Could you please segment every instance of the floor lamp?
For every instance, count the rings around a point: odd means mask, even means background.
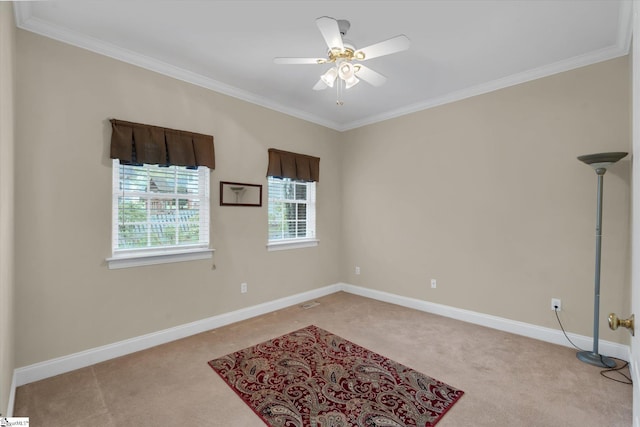
[[[578,159],[595,169],[597,176],[597,199],[596,222],[596,248],[595,271],[594,281],[595,283],[594,302],[593,351],[581,351],[577,353],[577,358],[582,361],[600,367],[611,368],[616,366],[615,361],[598,353],[599,329],[600,276],[601,254],[602,224],[603,180],[603,177],[608,167],[626,156],[627,152],[610,152],[606,153],[602,153],[579,156]]]

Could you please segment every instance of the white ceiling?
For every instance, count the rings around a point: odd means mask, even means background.
[[[631,38],[631,0],[539,0],[317,1],[302,0],[276,1],[81,1],[14,2],[16,20],[20,28],[84,48],[316,123],[342,131],[627,54]],[[403,33],[411,40],[410,50],[366,61],[367,66],[389,78],[381,88],[363,82],[343,93],[344,106],[336,106],[336,90],[315,91],[311,89],[329,65],[275,65],[273,57],[325,57],[327,47],[314,21],[321,16],[350,20],[351,28],[346,36],[358,49]]]

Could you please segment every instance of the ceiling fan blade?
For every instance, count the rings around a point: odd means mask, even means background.
[[[317,19],[316,23],[329,49],[338,48],[340,51],[344,50],[343,42],[338,23],[335,19],[328,17],[324,16]]]
[[[377,87],[382,85],[386,82],[387,78],[381,74],[369,68],[359,64],[355,66],[357,71],[355,72],[356,76],[370,84]]]
[[[362,61],[398,52],[406,50],[410,47],[410,39],[404,35],[400,35],[390,39],[362,48],[355,52],[355,58]],[[364,58],[360,56],[364,54]]]
[[[326,89],[328,87],[326,83],[321,79],[313,86],[313,90],[315,90],[317,91]]]
[[[282,57],[274,58],[274,64],[282,64],[286,65],[293,64],[321,64],[326,63],[326,58],[294,58]]]

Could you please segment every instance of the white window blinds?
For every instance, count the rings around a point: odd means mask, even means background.
[[[118,160],[114,160],[113,169],[113,224],[112,243],[114,255],[130,252],[153,251],[163,251],[181,249],[207,248],[209,244],[209,168],[189,169],[179,166],[164,167],[146,164],[142,166],[121,165]]]
[[[285,178],[268,177],[268,194],[269,242],[314,239],[316,235],[316,199],[315,195],[316,183],[312,182],[295,181]]]

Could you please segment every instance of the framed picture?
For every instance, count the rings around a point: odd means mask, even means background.
[[[263,185],[220,181],[220,206],[253,206],[258,207],[262,206],[262,186]]]

